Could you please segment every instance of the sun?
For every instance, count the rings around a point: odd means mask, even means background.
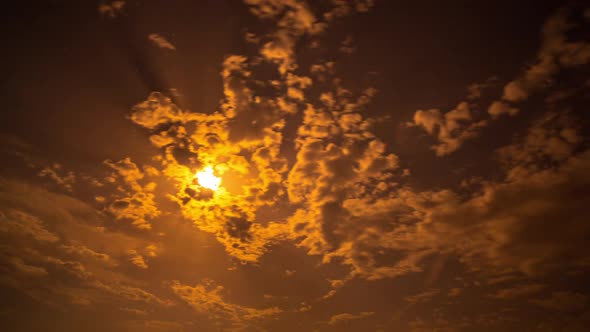
[[[196,173],[195,178],[197,178],[198,182],[201,186],[209,189],[215,191],[219,188],[221,182],[221,178],[217,177],[213,174],[213,168],[211,167],[206,167],[201,171]]]

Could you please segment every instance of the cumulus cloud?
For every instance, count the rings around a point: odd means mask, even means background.
[[[143,256],[133,249],[130,249],[129,251],[128,249],[129,259],[131,263],[139,268],[145,269],[149,268]]]
[[[515,108],[511,106],[505,102],[501,101],[494,101],[490,106],[488,110],[488,113],[495,119],[504,114],[506,114],[512,116],[516,115],[519,113],[519,109]]]
[[[260,50],[260,54],[269,61],[277,64],[279,72],[283,75],[297,68],[294,57],[295,47],[296,40],[304,34],[308,34],[312,35],[321,31],[323,26],[316,21],[316,17],[311,11],[305,2],[293,0],[282,1],[278,0],[245,0],[245,3],[249,5],[252,13],[258,17],[264,19],[270,19],[276,21],[277,29],[272,35],[269,41],[263,44]]]
[[[43,168],[38,175],[42,177],[47,177],[54,181],[57,184],[64,187],[66,190],[71,191],[73,190],[73,184],[75,183],[76,179],[74,172],[70,171],[66,172],[62,170],[62,166],[56,163],[48,167]],[[58,173],[64,173],[61,175]]]
[[[477,136],[478,129],[486,125],[486,121],[473,122],[470,108],[468,102],[462,102],[454,109],[442,115],[439,109],[423,110],[418,110],[414,115],[414,125],[422,127],[427,133],[437,138],[438,143],[431,147],[438,156],[443,156],[455,151],[467,140]]]
[[[246,34],[256,55],[227,55],[221,66],[223,96],[219,108],[211,112],[194,112],[183,109],[164,93],[154,92],[133,106],[128,119],[143,129],[156,154],[137,159],[104,160],[105,177],[92,188],[90,205],[28,185],[0,182],[0,202],[11,209],[0,209],[0,261],[1,285],[18,289],[37,300],[51,302],[57,298],[78,305],[113,302],[121,313],[136,316],[124,325],[134,330],[195,330],[194,323],[154,316],[156,308],[177,305],[175,312],[183,306],[212,321],[216,329],[262,330],[269,321],[302,312],[311,316],[324,309],[315,303],[336,301],[347,282],[366,285],[370,281],[425,272],[425,288],[407,297],[392,298],[413,311],[436,298],[451,297],[446,305],[469,296],[470,287],[481,287],[489,302],[502,303],[512,299],[567,313],[579,313],[586,307],[587,295],[570,292],[545,292],[549,286],[534,278],[555,276],[556,271],[575,276],[590,265],[586,252],[590,231],[584,212],[590,201],[586,188],[590,186],[590,156],[578,121],[566,112],[549,111],[534,121],[528,130],[495,152],[495,177],[464,179],[461,189],[412,185],[414,171],[375,132],[376,119],[370,117],[366,109],[378,92],[375,88],[351,89],[339,78],[336,63],[326,60],[301,69],[295,58],[297,44],[310,38],[316,43],[334,19],[370,9],[374,1],[331,1],[314,11],[302,0],[245,0],[254,16],[274,26],[271,34]],[[409,126],[420,128],[437,141],[431,147],[439,157],[448,155],[479,134],[481,128],[505,115],[514,116],[521,110],[515,105],[537,91],[558,71],[552,65],[567,68],[586,62],[584,45],[566,40],[563,19],[546,23],[543,62],[533,66],[505,91],[503,98],[493,102],[481,119],[477,102],[490,82],[470,86],[466,100],[447,112],[437,109],[417,110]],[[215,257],[230,281],[246,276],[253,293],[263,294],[264,301],[298,301],[295,305],[261,307],[244,302],[244,294],[233,294],[209,278],[189,285],[185,275],[160,280],[167,248],[190,256],[201,252],[175,248],[174,239],[162,246],[155,238],[166,239],[165,223],[180,225],[187,221],[206,238],[216,240],[220,246],[207,246],[229,255],[231,268],[222,265],[227,261]],[[251,272],[270,267],[274,274],[293,283],[307,277],[309,270],[322,270],[322,290],[312,295],[273,295],[274,283],[248,279]],[[448,308],[434,308],[431,322],[417,319],[408,323],[408,331],[457,331],[478,319],[484,325],[502,314],[463,320],[461,324],[452,324],[440,313]],[[72,192],[82,177],[54,164],[38,173]],[[378,315],[371,311],[337,313],[319,323],[338,330],[355,321]],[[282,256],[265,255],[280,245],[304,256],[304,265],[290,265]],[[194,176],[207,167],[222,183],[218,190],[205,189]],[[457,265],[467,277],[451,279],[450,290],[433,284],[440,274],[454,272]],[[160,47],[174,50],[174,45],[155,33],[148,38]],[[103,10],[108,17],[122,11],[122,4]],[[346,38],[341,51],[352,52],[353,38]],[[201,274],[216,274],[207,267],[191,269]],[[153,288],[154,280],[168,288],[163,291]],[[268,80],[268,68],[278,69]],[[181,301],[166,299],[166,291]]]
[[[485,271],[491,275],[511,271],[531,276],[536,276],[564,269],[575,269],[587,266],[589,262],[584,250],[590,230],[582,220],[584,206],[589,203],[584,190],[589,180],[587,168],[590,158],[588,152],[575,152],[580,139],[570,119],[548,113],[532,125],[527,135],[518,142],[498,150],[498,155],[507,169],[503,181],[482,183],[481,191],[466,199],[449,190],[417,191],[408,187],[391,187],[381,192],[378,185],[370,191],[360,183],[354,183],[355,193],[347,191],[348,184],[356,181],[358,175],[346,168],[347,163],[337,163],[338,167],[329,168],[332,158],[339,156],[331,145],[324,151],[321,138],[326,136],[332,122],[322,117],[322,128],[309,128],[307,132],[317,135],[308,145],[302,144],[298,161],[292,170],[288,181],[299,184],[288,193],[294,202],[307,202],[306,208],[298,211],[291,219],[294,236],[304,236],[299,245],[309,249],[309,254],[324,255],[324,261],[337,260],[351,267],[352,275],[372,280],[423,271],[426,258],[443,253],[453,253],[472,271]],[[293,178],[295,172],[302,172],[301,178]],[[363,196],[365,191],[372,196]]]
[[[588,151],[575,153],[575,147],[579,142],[570,121],[549,112],[530,127],[528,134],[522,141],[497,151],[507,167],[505,180],[500,182],[489,182],[483,186],[481,193],[464,202],[451,195],[438,205],[426,212],[422,229],[413,235],[418,238],[428,236],[436,240],[437,235],[456,242],[444,244],[440,239],[433,241],[445,247],[450,244],[468,265],[480,270],[487,264],[486,270],[495,269],[499,271],[510,269],[529,275],[535,275],[566,268],[574,269],[588,264],[588,260],[582,249],[588,244],[586,240],[589,229],[581,219],[583,209],[589,198],[582,189],[589,180],[587,169],[589,161]],[[468,225],[460,220],[470,220]]]
[[[323,15],[323,21],[319,19],[304,1],[290,0],[244,0],[253,14],[263,20],[273,20],[276,24],[276,30],[269,35],[269,40],[261,45],[260,54],[268,61],[276,64],[280,74],[284,75],[298,68],[294,57],[296,43],[303,35],[315,36],[325,31],[329,23],[337,18],[347,16],[354,12],[367,12],[374,4],[372,0],[345,1],[332,1],[331,5]],[[352,49],[348,43],[342,47],[347,51]]]
[[[154,93],[145,101],[135,106],[130,117],[134,122],[152,131],[151,143],[162,150],[162,155],[155,159],[161,163],[162,176],[176,183],[176,193],[169,194],[169,198],[177,202],[184,216],[191,221],[201,230],[214,234],[232,256],[245,261],[256,261],[265,251],[269,243],[280,240],[283,232],[279,224],[271,222],[263,224],[256,221],[256,211],[261,207],[273,203],[283,195],[282,183],[286,169],[286,161],[280,153],[284,123],[283,116],[291,110],[283,107],[276,99],[256,97],[245,82],[249,75],[247,58],[239,56],[228,56],[225,61],[221,74],[224,81],[225,98],[221,110],[212,114],[194,113],[180,110],[170,99],[158,93]],[[195,172],[205,167],[212,167],[214,175],[222,178],[222,186],[214,192],[199,185],[195,178]],[[301,90],[310,83],[304,78],[288,75],[291,85]],[[230,187],[232,181],[242,185]],[[225,187],[224,178],[231,179]]]
[[[541,45],[536,61],[519,76],[505,85],[502,98],[492,102],[486,111],[493,121],[504,115],[516,116],[521,110],[514,105],[528,99],[530,95],[551,85],[554,76],[562,69],[578,67],[590,62],[590,42],[586,40],[576,41],[568,41],[568,32],[578,25],[587,23],[573,22],[569,8],[563,8],[548,18],[543,27]],[[413,122],[409,125],[422,127],[428,134],[435,137],[439,142],[431,147],[439,157],[447,155],[457,150],[465,141],[476,137],[481,128],[489,125],[489,120],[484,119],[476,122],[472,119],[467,102],[462,102],[455,109],[443,114],[439,109],[419,110],[415,112]],[[475,102],[481,95],[481,90],[490,84],[490,79],[486,83],[471,85],[468,89],[469,93],[468,100]]]
[[[114,170],[108,178],[112,181],[119,179],[122,183],[118,188],[118,192],[110,196],[110,201],[108,207],[108,211],[114,215],[119,220],[129,220],[136,227],[140,229],[149,229],[152,227],[148,220],[159,216],[160,212],[154,201],[155,197],[153,193],[156,186],[155,182],[149,182],[145,184],[139,183],[146,175],[137,165],[128,158],[115,162],[106,159],[105,164]]]
[[[542,32],[541,48],[537,55],[537,60],[520,76],[507,84],[504,88],[503,99],[510,102],[520,102],[529,98],[531,94],[551,84],[553,77],[560,69],[560,67],[567,68],[578,66],[586,64],[590,61],[590,42],[586,41],[572,41],[568,40],[567,34],[572,28],[581,23],[572,21],[570,9],[564,8],[555,13],[545,22]]]

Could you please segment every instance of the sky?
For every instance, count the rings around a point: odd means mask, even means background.
[[[3,8],[2,92],[3,105],[0,135],[0,331],[213,331],[582,332],[590,328],[590,122],[590,8],[582,1],[515,1],[259,0],[129,0],[73,1],[13,2]]]

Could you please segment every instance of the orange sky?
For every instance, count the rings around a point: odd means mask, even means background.
[[[579,2],[563,3],[459,2],[446,5],[426,1],[398,4],[382,0],[139,1],[108,0],[83,4],[54,2],[29,6],[15,4],[6,20],[5,109],[1,129],[0,208],[0,330],[5,331],[485,331],[586,331],[590,325],[589,249],[590,159],[587,110],[590,93],[590,9]]]

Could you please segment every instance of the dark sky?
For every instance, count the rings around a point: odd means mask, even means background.
[[[0,331],[355,331],[446,332],[587,331],[590,326],[590,223],[590,153],[587,111],[590,99],[590,7],[575,1],[413,1],[404,3],[384,0],[54,1],[14,2],[3,7],[2,94],[3,106],[0,137]]]

